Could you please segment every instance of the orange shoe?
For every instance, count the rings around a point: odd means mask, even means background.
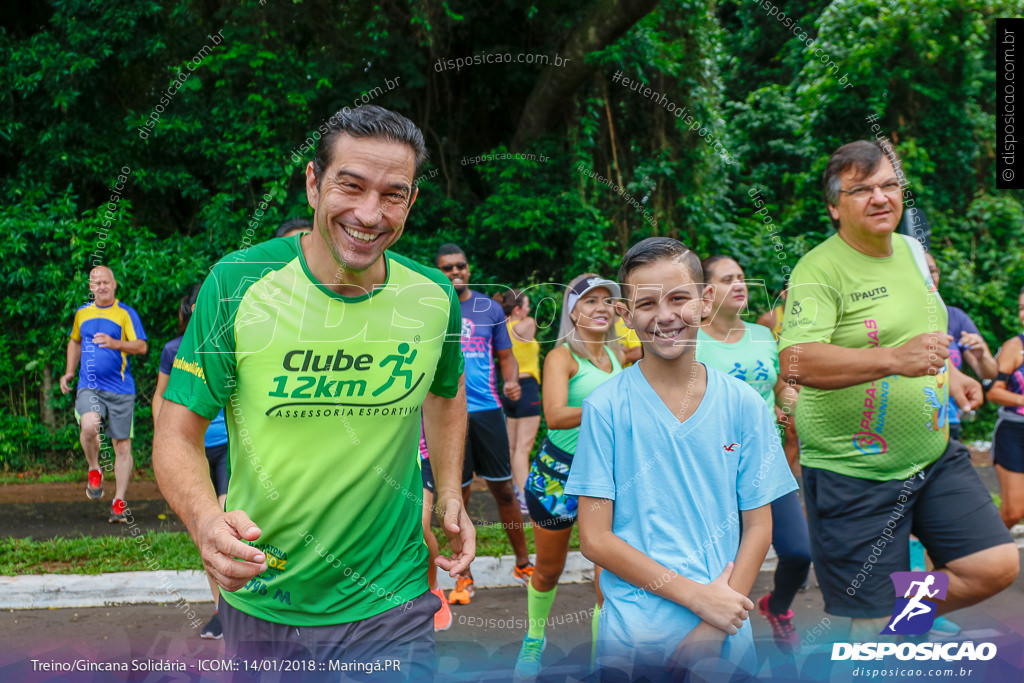
[[[456,583],[456,588],[450,591],[448,600],[450,604],[469,604],[471,599],[475,594],[475,584],[471,576],[465,574],[457,576]]]
[[[430,591],[438,597],[441,601],[441,607],[434,613],[434,631],[444,631],[449,629],[452,624],[452,615],[449,604],[442,590],[438,588]]]
[[[534,569],[534,565],[528,561],[527,563],[521,566],[517,566],[514,568],[513,575],[514,580],[525,586],[529,585]]]

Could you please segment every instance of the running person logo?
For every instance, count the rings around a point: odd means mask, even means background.
[[[942,572],[896,572],[889,574],[896,592],[896,601],[890,621],[882,631],[881,635],[901,634],[906,635],[920,635],[928,632],[932,627],[935,620],[938,601],[946,599],[949,583],[949,576]]]

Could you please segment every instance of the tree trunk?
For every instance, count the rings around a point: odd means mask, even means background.
[[[658,0],[600,0],[589,15],[571,33],[557,54],[564,62],[560,65],[549,63],[541,74],[526,102],[511,146],[514,151],[522,151],[524,144],[549,127],[554,119],[567,110],[565,104],[582,84],[597,70],[597,66],[585,63],[587,54],[602,48],[616,40],[656,7]]]
[[[42,370],[42,383],[40,400],[42,421],[50,431],[56,430],[56,419],[53,407],[51,401],[53,386],[53,370],[51,364],[44,364]]]

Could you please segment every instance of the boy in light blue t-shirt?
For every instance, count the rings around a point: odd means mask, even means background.
[[[578,447],[565,491],[579,496],[579,519],[582,553],[605,570],[600,580],[604,601],[599,622],[597,664],[606,675],[620,669],[629,677],[675,677],[665,666],[688,668],[709,655],[715,668],[736,666],[752,672],[756,665],[747,611],[755,609],[748,596],[771,542],[770,502],[797,488],[779,441],[773,416],[760,396],[747,383],[705,366],[694,359],[695,341],[701,318],[709,312],[710,298],[704,295],[699,259],[680,242],[666,238],[648,238],[628,251],[618,274],[626,301],[618,305],[626,325],[635,330],[644,347],[644,359],[601,386],[585,400]]]

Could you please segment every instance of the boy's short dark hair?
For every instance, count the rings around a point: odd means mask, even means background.
[[[434,259],[435,265],[442,256],[454,254],[460,254],[465,256],[465,253],[463,249],[454,243],[445,243],[439,247]]]
[[[666,237],[652,237],[643,240],[632,247],[624,256],[618,274],[618,278],[624,297],[629,298],[630,288],[628,278],[631,272],[640,267],[662,260],[671,260],[684,264],[695,283],[701,286],[703,278],[703,272],[700,260],[695,253],[678,240]]]

